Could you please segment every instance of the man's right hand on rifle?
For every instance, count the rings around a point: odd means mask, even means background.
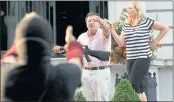
[[[62,53],[62,51],[60,49],[61,47],[57,45],[54,47],[53,47],[52,51],[55,53]]]

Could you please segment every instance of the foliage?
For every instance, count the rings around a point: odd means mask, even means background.
[[[79,92],[78,90],[75,96],[75,99],[74,100],[78,102],[78,101],[82,102],[86,102],[86,100],[84,96],[83,97],[83,93],[80,89]]]
[[[138,95],[135,91],[130,82],[126,79],[121,79],[119,84],[117,85],[115,89],[115,93],[111,101],[119,101],[117,102],[122,101],[129,102],[133,101],[140,102],[140,100]]]
[[[118,21],[115,23],[114,24],[115,29],[118,35],[120,35],[122,31],[123,24],[124,24],[126,19],[128,18],[127,13],[127,9],[125,8],[123,8],[120,16]]]
[[[113,36],[111,34],[111,46],[110,61],[113,62],[115,64],[122,64],[126,63],[126,48],[124,47],[119,47],[117,43],[115,41]],[[120,35],[122,31],[122,28],[124,23],[127,18],[127,12],[125,11],[128,11],[124,8],[123,10],[122,8],[122,12],[120,17],[118,21],[114,23],[113,24],[118,35]],[[106,20],[107,23],[110,24],[110,21]]]
[[[111,45],[110,61],[114,63],[115,64],[119,64],[117,63],[124,64],[126,63],[126,48],[124,47],[119,47],[117,43],[115,41],[113,36],[111,35],[112,44]],[[123,25],[126,19],[128,18],[127,14],[127,10],[128,9],[124,8],[123,7],[122,12],[120,16],[118,21],[114,23],[113,24],[118,35],[119,35],[121,34]],[[151,48],[152,53],[152,57],[153,59],[156,58],[157,55],[156,54],[157,50],[162,46],[159,44],[158,43],[156,47],[153,51]],[[152,36],[153,31],[152,29],[149,40],[149,44],[153,41],[154,37],[153,34]],[[105,21],[109,24],[111,24],[110,21],[106,20]]]

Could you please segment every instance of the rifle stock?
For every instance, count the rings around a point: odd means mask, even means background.
[[[100,60],[103,61],[109,61],[110,52],[106,51],[90,50],[89,50],[87,46],[85,46],[84,49],[84,55],[87,61],[87,62],[91,62],[91,61],[88,55],[95,57]],[[61,47],[61,50],[64,50],[64,47]]]
[[[104,51],[90,50],[88,50],[84,51],[88,53],[88,55],[98,58],[100,60],[105,61],[109,61],[110,52]]]

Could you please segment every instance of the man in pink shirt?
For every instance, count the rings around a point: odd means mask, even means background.
[[[89,62],[88,62],[85,57],[83,61],[84,62],[84,66],[82,79],[83,85],[84,95],[87,101],[108,101],[110,100],[109,96],[110,90],[110,69],[108,65],[110,63],[107,61],[102,61],[94,57],[90,56],[89,57],[91,61]],[[87,32],[83,33],[78,37],[77,41],[81,44],[88,47],[90,50],[94,50],[107,51],[110,46],[110,34],[108,26],[103,19],[100,18],[99,14],[92,12],[91,12],[87,14],[85,21],[88,29]],[[58,53],[60,52],[60,48],[61,47],[57,46],[52,50],[56,53]]]

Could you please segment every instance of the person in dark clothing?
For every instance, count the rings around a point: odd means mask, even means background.
[[[66,43],[67,56],[66,54],[67,59],[67,63],[61,64],[54,66],[50,64],[51,51],[52,33],[51,25],[43,18],[36,14],[32,12],[32,13],[28,14],[21,20],[16,29],[16,39],[15,37],[16,45],[16,51],[18,55],[17,58],[18,67],[11,70],[8,74],[5,83],[5,91],[4,93],[6,98],[10,99],[12,101],[57,101],[64,100],[68,101],[73,100],[75,91],[81,84],[81,71],[80,67],[83,67],[81,62],[83,54],[83,49],[81,45],[77,42],[71,39],[73,35],[70,33],[70,29],[67,28],[66,40],[67,44]]]

